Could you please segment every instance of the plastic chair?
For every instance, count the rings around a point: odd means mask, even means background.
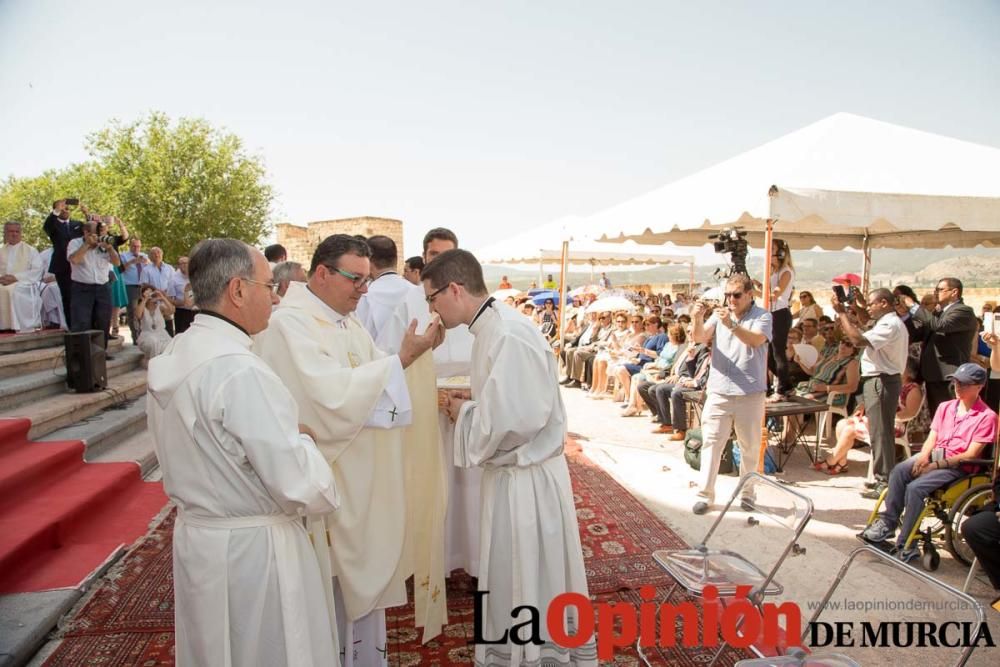
[[[821,441],[821,445],[828,445],[832,434],[833,415],[839,415],[843,418],[849,417],[850,413],[848,412],[849,396],[840,392],[830,392],[827,396],[828,410],[819,415],[817,426],[817,433],[822,433]],[[834,399],[841,396],[846,397],[842,405],[834,405]]]
[[[941,609],[940,620],[947,622],[961,621],[961,612],[968,610],[975,619],[975,624],[985,623],[985,610],[979,602],[967,594],[934,578],[920,570],[900,561],[895,557],[870,545],[865,545],[854,550],[841,567],[809,621],[803,624],[801,640],[802,646],[807,648],[811,625],[817,622],[827,609],[836,610],[841,608],[828,604],[853,565],[864,555],[867,563],[889,568],[890,572],[882,573],[895,591],[918,591],[928,602],[938,601]],[[880,664],[900,664],[900,660],[884,654],[892,648],[881,647],[875,648],[870,647]],[[964,647],[954,664],[958,667],[965,665],[975,646]],[[929,655],[925,647],[919,662],[923,664],[943,664],[937,655]],[[932,620],[928,611],[913,611],[914,619],[922,622]],[[899,615],[906,612],[894,611],[892,620],[903,620]],[[864,583],[870,585],[870,574],[864,578]],[[880,616],[879,620],[891,620]],[[847,649],[844,653],[850,653],[852,649]],[[842,610],[836,613],[847,613]]]
[[[693,548],[680,550],[658,550],[652,554],[655,561],[673,577],[675,582],[668,593],[666,599],[681,585],[691,596],[701,597],[706,586],[715,586],[720,599],[737,595],[737,588],[750,588],[747,600],[762,610],[763,597],[782,594],[784,588],[775,580],[775,576],[790,553],[797,555],[806,551],[796,544],[813,514],[813,503],[811,499],[757,473],[750,473],[742,477],[732,496],[701,542]],[[711,541],[718,528],[735,503],[737,511],[741,511],[740,499],[752,496],[752,489],[758,494],[753,513],[762,515],[787,532],[788,540],[770,570],[766,572],[740,553],[726,549],[713,547]],[[755,516],[749,516],[746,523],[751,529],[762,523]],[[760,504],[759,495],[766,494],[768,502],[778,501],[775,506]],[[726,646],[723,640],[710,664],[714,664]],[[768,536],[765,541],[778,545],[782,544],[779,539]]]

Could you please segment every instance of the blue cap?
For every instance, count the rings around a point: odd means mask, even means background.
[[[970,385],[984,385],[987,381],[987,373],[979,364],[971,363],[965,363],[958,367],[954,373],[948,375],[945,379],[954,380],[960,383]]]

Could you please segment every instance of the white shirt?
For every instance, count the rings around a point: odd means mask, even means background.
[[[776,299],[772,302],[770,310],[773,312],[790,307],[790,301],[795,275],[792,269],[786,267],[771,275],[770,284],[772,292],[779,286],[781,276],[786,272],[790,274],[789,282]]]
[[[870,346],[863,347],[861,359],[861,376],[872,376],[882,374],[902,374],[905,369],[908,351],[909,339],[905,324],[893,310],[885,314],[880,318],[871,329],[862,334]]]
[[[184,299],[185,288],[189,282],[189,277],[184,275],[181,271],[175,269],[172,273],[167,287],[165,291],[166,295],[170,298],[180,300]]]
[[[175,271],[172,266],[162,261],[158,269],[152,262],[142,267],[140,281],[141,284],[147,284],[155,288],[166,292],[169,288],[170,282]]]
[[[84,284],[102,285],[107,283],[112,266],[109,257],[109,253],[95,247],[86,252],[82,261],[78,264],[74,264],[70,258],[84,243],[83,238],[77,238],[70,241],[67,248],[67,259],[70,259],[72,281]]]

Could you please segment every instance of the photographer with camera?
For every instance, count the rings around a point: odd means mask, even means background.
[[[104,332],[105,349],[110,335],[111,293],[107,285],[112,266],[120,265],[120,259],[114,244],[114,237],[107,235],[104,223],[88,222],[82,226],[83,237],[70,240],[65,254],[71,267],[71,296],[70,331],[78,332],[96,329]]]
[[[889,474],[895,465],[894,418],[902,386],[902,374],[905,370],[908,353],[909,338],[906,327],[895,311],[896,299],[892,292],[884,288],[871,291],[867,300],[867,314],[875,324],[862,334],[848,315],[843,288],[835,291],[832,305],[837,314],[844,336],[862,351],[860,366],[863,401],[868,423],[876,481],[875,487],[864,496],[877,498],[887,483]]]
[[[55,280],[60,290],[64,313],[67,325],[72,325],[71,314],[71,267],[67,257],[67,249],[71,240],[81,237],[83,233],[83,222],[70,219],[70,208],[77,205],[85,215],[90,215],[87,207],[81,204],[79,200],[74,198],[65,198],[54,201],[52,210],[43,224],[43,230],[52,242],[53,251],[48,270],[55,276]]]
[[[137,345],[144,354],[147,361],[163,352],[172,339],[167,329],[166,321],[173,319],[175,308],[171,301],[163,291],[148,286],[143,288],[137,308],[139,321],[137,325],[140,331]]]
[[[788,334],[792,324],[792,317],[790,306],[793,279],[795,275],[790,250],[786,242],[780,239],[773,239],[771,247],[770,303],[770,309],[773,322],[773,337],[770,343],[768,359],[768,369],[776,379],[776,388],[768,402],[778,402],[791,395],[793,388],[789,375],[789,363],[786,351]],[[754,280],[755,295],[763,296],[763,287],[761,282]]]
[[[725,306],[716,308],[708,321],[704,320],[707,308],[704,302],[697,302],[692,310],[692,337],[695,342],[711,346],[711,367],[706,388],[706,399],[702,410],[703,442],[701,453],[699,500],[692,509],[695,514],[706,514],[714,500],[716,478],[723,449],[734,427],[741,451],[740,476],[757,470],[767,383],[766,352],[772,337],[772,315],[753,302],[753,283],[746,274],[734,274],[726,281]],[[743,508],[752,508],[753,490],[749,485],[741,502]]]

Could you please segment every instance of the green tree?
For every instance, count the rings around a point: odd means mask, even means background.
[[[111,122],[109,126],[87,137],[86,148],[92,160],[30,178],[11,177],[0,183],[0,217],[26,222],[26,240],[45,246],[41,224],[55,199],[78,196],[95,213],[116,215],[126,221],[132,234],[140,235],[146,247],[161,246],[169,261],[188,252],[197,241],[211,237],[232,237],[256,244],[268,231],[274,190],[266,182],[262,158],[246,153],[238,136],[214,128],[202,119],[181,119],[174,125],[163,113],[155,113],[132,123]]]

